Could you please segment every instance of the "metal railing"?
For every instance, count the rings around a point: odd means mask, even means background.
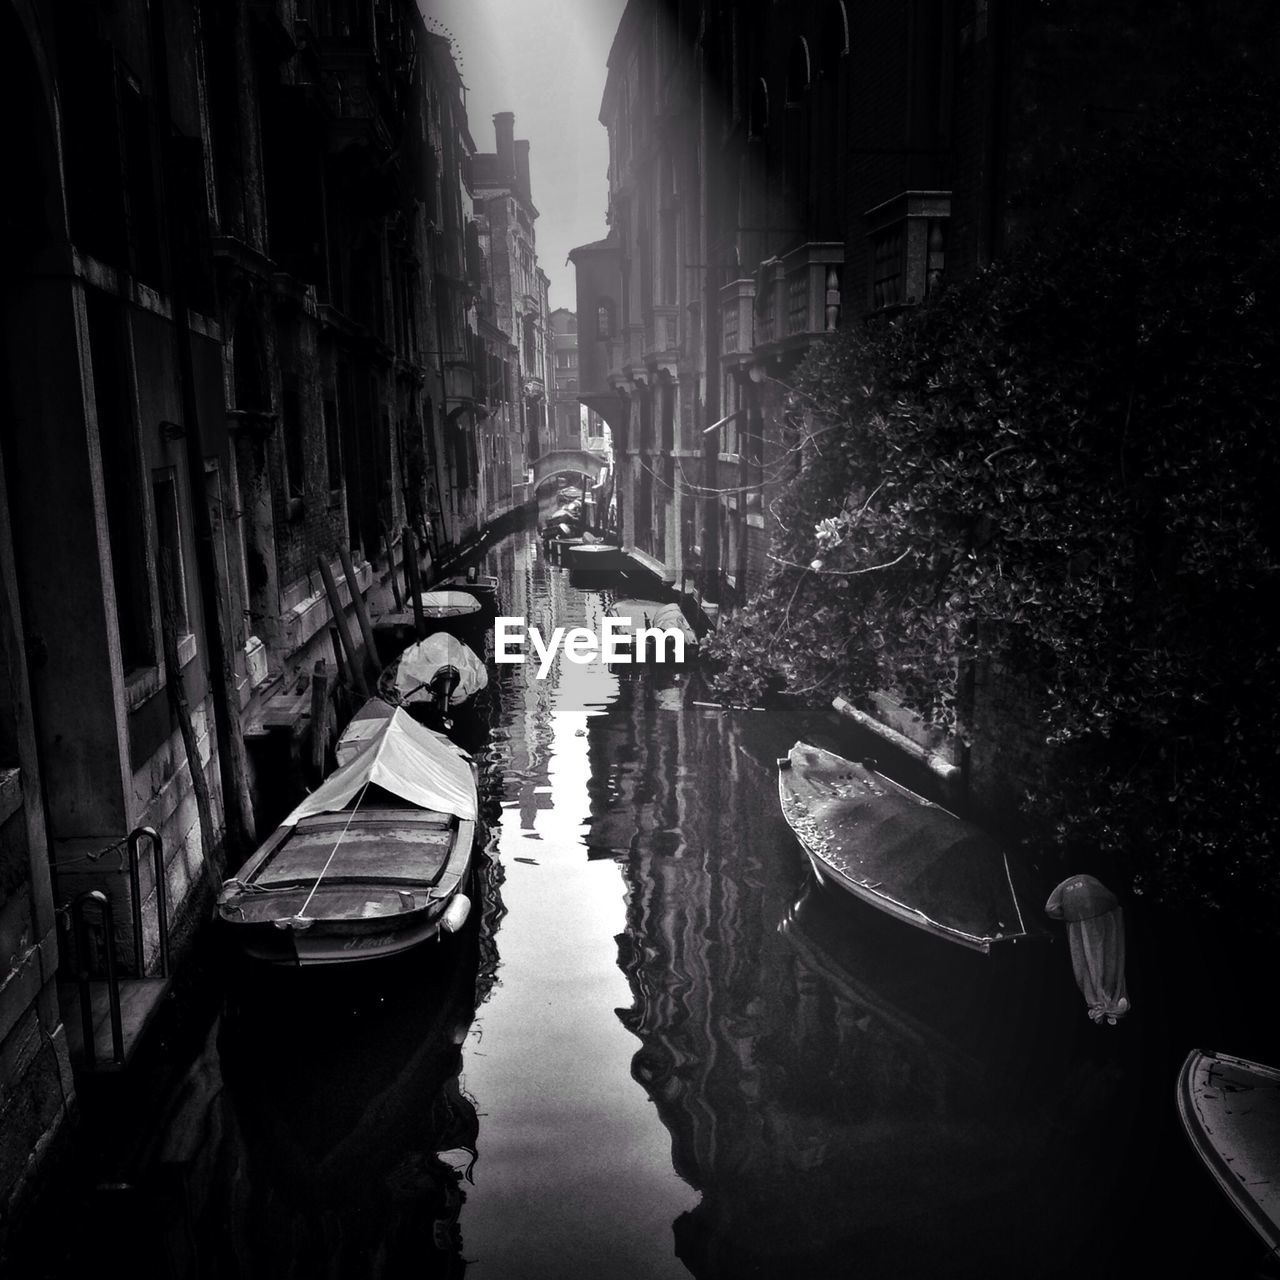
[[[90,913],[97,912],[102,936],[102,955],[112,1039],[112,1065],[123,1066],[125,1051],[119,972],[116,952],[115,919],[111,897],[100,889],[82,890],[65,910],[76,964],[76,974],[83,1040],[84,1066],[92,1070],[97,1064],[92,990],[93,970],[89,941]],[[145,951],[140,867],[144,842],[149,844],[153,860],[158,930],[158,966],[161,979],[170,976],[167,897],[162,839],[153,827],[138,827],[126,837],[135,964],[138,978],[145,976]]]
[[[76,897],[71,906],[71,925],[77,962],[77,978],[81,1011],[84,1064],[91,1070],[97,1063],[94,1017],[91,983],[92,979],[85,913],[86,906],[94,905],[102,912],[107,990],[112,1038],[112,1062],[123,1066],[125,1056],[118,973],[116,963],[113,913],[109,897],[100,890],[86,890]]]

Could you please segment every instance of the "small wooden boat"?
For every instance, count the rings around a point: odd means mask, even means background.
[[[256,960],[289,965],[332,965],[399,954],[443,933],[456,932],[466,920],[471,905],[462,888],[470,867],[477,815],[477,782],[471,760],[444,736],[414,722],[402,709],[389,708],[390,714],[370,713],[365,745],[296,808],[222,890],[218,905],[219,928],[243,954]]]
[[[1267,1245],[1275,1257],[1280,1258],[1280,1069],[1223,1054],[1192,1051],[1182,1065],[1177,1086],[1178,1107],[1183,1125],[1191,1143],[1222,1190]]]
[[[1014,886],[1023,877],[997,843],[979,829],[866,766],[799,741],[779,763],[778,787],[783,815],[800,842],[818,878],[903,921],[945,939],[986,953],[995,945],[1048,933],[1024,903],[1036,900]]]
[[[496,608],[498,588],[498,580],[496,576],[480,574],[472,568],[464,574],[450,576],[439,583],[437,589],[462,592],[472,595],[482,607],[492,611]]]
[[[634,648],[638,633],[643,629],[678,633],[683,639],[683,656],[686,661],[692,655],[698,646],[697,637],[677,603],[638,599],[618,599],[606,611],[606,616],[621,619],[624,625],[621,634],[630,637],[632,644],[626,648],[633,663],[645,663],[656,660],[657,647],[652,640],[646,640],[643,652],[637,655]],[[679,652],[670,641],[664,641],[662,653],[665,664],[670,665],[679,660],[675,655]]]
[[[379,681],[379,690],[383,697],[399,706],[422,709],[445,717],[466,707],[478,693],[488,686],[488,672],[484,663],[466,643],[447,632],[438,631],[407,647],[397,659],[385,669]]]
[[[582,525],[582,502],[575,500],[567,503],[553,511],[541,527],[540,533],[544,540],[560,537],[577,537]]]
[[[584,541],[565,546],[562,552],[562,561],[571,571],[612,572],[620,572],[626,565],[618,546],[602,541]]]

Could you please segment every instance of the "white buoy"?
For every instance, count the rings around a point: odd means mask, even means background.
[[[465,894],[459,893],[454,896],[441,919],[440,927],[443,932],[455,933],[462,928],[468,918],[471,906],[470,900]]]

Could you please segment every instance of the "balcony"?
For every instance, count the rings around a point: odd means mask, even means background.
[[[806,345],[816,336],[835,329],[840,316],[843,245],[835,242],[810,242],[800,246],[783,257],[763,263],[758,276],[760,290],[755,311],[755,354],[774,355]]]
[[[866,213],[872,252],[872,267],[867,303],[871,310],[884,311],[918,304],[934,297],[941,291],[945,278],[946,231],[950,210],[950,191],[906,191]]]
[[[754,340],[754,320],[753,313],[756,290],[756,282],[752,279],[744,278],[732,281],[720,290],[721,342],[721,360],[726,363],[742,363],[750,358]]]

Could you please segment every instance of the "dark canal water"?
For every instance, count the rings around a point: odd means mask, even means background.
[[[563,662],[542,682],[529,666],[496,668],[491,727],[477,738],[491,835],[470,928],[407,964],[341,981],[300,973],[228,988],[215,952],[202,952],[200,981],[136,1079],[98,1105],[51,1232],[23,1274],[118,1274],[220,1277],[633,1278],[1260,1275],[1261,1251],[1221,1201],[1177,1131],[1172,1074],[1181,1053],[1176,975],[1139,960],[1130,975],[1136,1013],[1115,1029],[1088,1024],[1062,945],[987,960],[817,891],[778,809],[774,761],[798,734],[781,716],[709,709],[695,674],[627,676]],[[543,625],[595,625],[605,601],[541,559],[530,535],[517,535],[490,553],[488,568],[502,578],[502,610]]]

